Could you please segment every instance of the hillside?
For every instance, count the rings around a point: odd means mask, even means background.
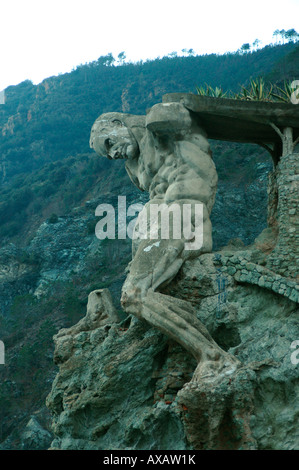
[[[144,114],[147,108],[160,101],[163,94],[173,92],[195,92],[195,88],[206,83],[213,87],[220,86],[225,90],[238,91],[241,85],[247,85],[251,77],[266,76],[274,71],[276,75],[272,81],[295,78],[296,68],[292,57],[298,53],[298,45],[291,43],[278,46],[268,46],[253,53],[230,53],[223,55],[212,55],[184,57],[167,57],[139,64],[127,64],[120,66],[104,65],[101,57],[95,62],[79,66],[73,72],[46,79],[40,85],[33,85],[29,80],[5,90],[6,104],[0,107],[0,127],[1,131],[0,152],[2,163],[2,180],[6,181],[20,173],[27,173],[41,167],[47,162],[60,160],[66,157],[88,152],[89,131],[93,122],[101,113],[109,111],[120,111],[135,114]]]
[[[73,72],[49,78],[37,86],[28,81],[6,89],[6,105],[0,107],[0,337],[6,345],[6,365],[0,369],[0,442],[3,448],[46,448],[51,437],[48,431],[49,415],[45,407],[45,400],[56,372],[53,362],[53,335],[61,328],[75,324],[85,313],[88,293],[95,288],[109,287],[120,314],[119,294],[131,253],[130,239],[118,241],[117,248],[108,241],[100,242],[94,235],[95,220],[94,211],[99,202],[115,203],[118,195],[126,195],[128,204],[137,201],[145,202],[148,195],[140,193],[132,186],[121,162],[111,162],[97,157],[89,148],[89,133],[94,120],[103,112],[114,111],[143,114],[147,108],[160,101],[163,94],[173,92],[195,92],[196,86],[207,84],[238,92],[241,85],[249,84],[250,78],[262,76],[274,83],[295,78],[299,46],[292,43],[283,45],[266,47],[255,52],[187,57],[167,57],[137,64],[109,65],[101,58],[95,62],[79,66]],[[215,141],[211,143],[219,178],[219,186],[216,203],[212,213],[214,248],[224,246],[232,238],[239,238],[239,245],[251,243],[266,225],[267,176],[272,167],[270,156],[262,149],[254,145],[240,145]],[[45,428],[45,441],[38,443],[25,439],[22,433],[31,415]]]

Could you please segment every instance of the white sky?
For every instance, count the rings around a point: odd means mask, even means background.
[[[299,0],[113,0],[0,0],[0,90],[28,79],[38,83],[50,76],[71,71],[77,65],[95,60],[111,51],[115,58],[121,51],[125,51],[127,60],[136,61],[143,59],[161,57],[173,51],[180,53],[183,48],[192,49],[198,54],[213,53],[223,53],[227,51],[235,51],[244,43],[251,43],[256,39],[262,40],[262,46],[274,42],[273,33],[275,29],[299,29]]]

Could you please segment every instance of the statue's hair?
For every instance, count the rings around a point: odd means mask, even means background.
[[[145,131],[145,116],[141,115],[135,115],[117,112],[110,112],[102,114],[98,117],[97,121],[104,120],[110,120],[117,119],[125,125],[136,141],[139,147],[141,139],[143,138]]]

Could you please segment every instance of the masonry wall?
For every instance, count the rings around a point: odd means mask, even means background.
[[[270,179],[269,209],[268,222],[271,226],[277,223],[278,235],[277,243],[275,248],[269,256],[267,264],[267,267],[280,274],[286,277],[295,278],[299,279],[299,229],[298,201],[299,187],[299,154],[296,153],[282,156],[275,172]],[[277,211],[274,210],[275,203],[274,202],[277,197]],[[273,182],[273,177],[276,178],[276,190]]]

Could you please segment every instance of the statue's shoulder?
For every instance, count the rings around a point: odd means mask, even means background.
[[[190,114],[186,107],[180,103],[160,103],[155,105],[147,111],[145,123],[148,130],[152,132],[163,133],[174,133],[190,129],[192,122]]]

